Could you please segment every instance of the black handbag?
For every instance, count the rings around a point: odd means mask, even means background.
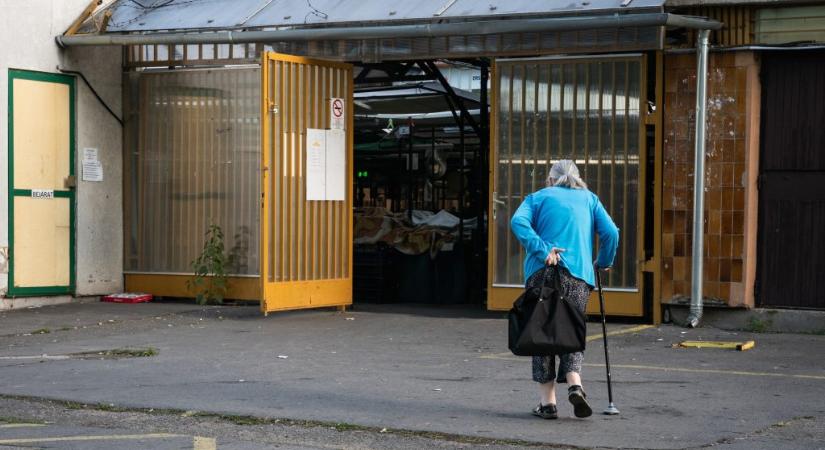
[[[559,355],[583,351],[586,344],[586,319],[584,314],[562,295],[559,270],[556,266],[549,266],[544,269],[542,285],[529,287],[525,291],[514,303],[508,315],[509,327],[509,348],[516,356],[540,356]],[[551,271],[555,271],[551,277]]]

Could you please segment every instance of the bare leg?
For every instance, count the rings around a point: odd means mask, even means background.
[[[572,371],[570,371],[566,373],[566,380],[569,386],[577,385],[581,386],[582,383],[580,374],[576,372]]]
[[[539,383],[540,395],[540,399],[541,405],[545,405],[549,404],[556,405],[556,394],[555,389],[556,385],[555,380],[547,383]]]

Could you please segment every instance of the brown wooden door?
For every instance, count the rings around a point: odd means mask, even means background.
[[[761,79],[762,83],[761,146],[759,189],[758,273],[756,294],[758,303],[763,306],[825,309],[825,239],[822,234],[825,229],[825,51],[801,51],[797,52],[767,52],[763,54]]]

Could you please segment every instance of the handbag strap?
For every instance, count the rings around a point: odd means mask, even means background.
[[[540,300],[544,300],[544,293],[546,292],[544,288],[549,288],[558,292],[561,293],[561,279],[560,281],[561,273],[559,267],[557,266],[546,265],[542,275],[543,279],[540,292]],[[552,284],[550,283],[549,278],[551,271],[555,271]]]

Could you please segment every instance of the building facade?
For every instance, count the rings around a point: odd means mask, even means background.
[[[101,38],[100,46],[71,45],[60,51],[52,39],[71,26],[85,2],[33,2],[9,8],[17,19],[1,32],[4,43],[26,38],[33,46],[20,46],[0,58],[0,115],[11,118],[0,125],[8,183],[4,183],[0,245],[7,298],[42,294],[99,295],[127,288],[168,296],[188,296],[189,264],[201,247],[200,235],[211,222],[223,226],[235,266],[230,268],[230,298],[263,301],[264,311],[345,304],[352,302],[352,191],[342,203],[310,203],[306,194],[307,129],[329,129],[326,102],[336,98],[352,101],[353,79],[377,62],[481,58],[483,70],[465,86],[489,94],[490,116],[480,119],[488,179],[481,201],[489,206],[487,216],[489,273],[484,281],[487,308],[506,309],[520,288],[522,252],[505,225],[521,198],[540,187],[547,167],[555,158],[574,157],[623,230],[623,244],[607,297],[609,313],[659,322],[663,305],[682,305],[690,298],[696,84],[695,31],[657,21],[665,12],[709,17],[724,24],[712,33],[709,65],[703,292],[709,304],[725,307],[779,306],[825,308],[813,269],[824,264],[814,233],[823,228],[823,159],[819,102],[806,102],[803,90],[788,98],[789,86],[801,86],[821,97],[821,68],[825,7],[815,5],[700,3],[680,1],[642,3],[627,11],[635,27],[605,25],[605,10],[591,11],[593,21],[576,30],[554,11],[514,11],[511,15],[552,21],[557,31],[503,30],[478,37],[469,30],[457,37],[332,37],[234,43],[155,43],[150,36],[179,32],[222,32],[237,26],[204,19],[215,10],[188,16],[191,25],[169,26],[194,5],[136,12],[101,9],[84,20],[79,37]],[[34,83],[57,82],[67,98],[50,120],[65,123],[55,135],[66,141],[69,161],[55,185],[18,185],[20,167],[57,169],[46,155],[32,161],[21,156],[26,133],[37,129],[36,112],[26,112],[24,94],[37,95]],[[68,261],[49,271],[67,283],[37,279],[36,263],[50,260],[29,223],[51,224],[40,215],[48,212],[54,224],[36,231],[47,234],[58,228],[64,241],[48,241]],[[246,21],[248,28],[266,30],[266,25],[303,26],[284,16],[240,7],[226,21]],[[352,140],[343,140],[347,186],[352,184]],[[95,96],[79,75],[58,73],[56,67],[82,72],[100,96]],[[66,211],[58,218],[45,202],[62,202]],[[148,43],[116,39],[148,34]],[[785,296],[787,279],[795,280],[793,293]],[[790,63],[800,72],[783,71]]]
[[[76,50],[61,50],[55,45],[54,36],[64,32],[88,4],[85,0],[63,1],[39,0],[30,2],[3,2],[3,25],[0,37],[3,47],[0,58],[0,168],[4,181],[0,186],[0,290],[5,298],[0,301],[4,308],[14,307],[13,297],[59,296],[64,300],[74,296],[101,295],[122,289],[122,197],[121,192],[122,128],[79,77],[59,70],[82,71],[101,98],[116,114],[120,114],[121,96],[121,50],[110,47]],[[84,149],[95,149],[96,160],[102,168],[102,181],[83,181],[82,170]]]
[[[724,22],[723,29],[713,32],[708,85],[708,126],[705,207],[704,293],[712,305],[735,307],[790,307],[823,309],[825,302],[816,268],[825,265],[822,245],[816,230],[825,229],[825,172],[821,105],[825,84],[822,69],[825,58],[825,4],[794,5],[789,2],[708,2],[674,1],[668,3],[674,11],[711,17]],[[695,111],[696,68],[694,58],[679,47],[690,46],[691,36],[673,36],[665,57],[665,103],[662,256],[662,302],[679,304],[688,301],[691,286],[692,158],[694,137],[689,128]]]

